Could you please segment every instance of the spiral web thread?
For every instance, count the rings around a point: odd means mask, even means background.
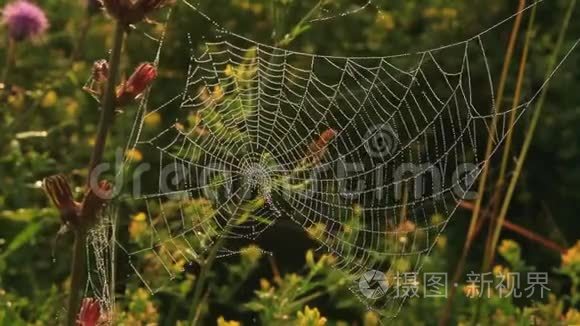
[[[481,170],[491,157],[481,157],[493,119],[497,119],[494,153],[513,126],[508,119],[514,109],[517,122],[539,94],[539,90],[516,108],[497,110],[494,106],[494,81],[485,49],[486,40],[494,43],[495,32],[516,14],[468,40],[421,52],[379,57],[342,57],[302,53],[262,44],[225,30],[190,3],[183,1],[184,5],[218,27],[217,36],[207,42],[202,54],[191,54],[183,90],[158,107],[146,111],[148,99],[144,97],[127,147],[146,153],[145,161],[158,163],[158,167],[144,174],[143,180],[159,180],[159,185],[132,198],[146,207],[147,239],[130,245],[117,243],[132,269],[153,294],[168,285],[158,281],[177,279],[190,264],[203,264],[210,248],[220,239],[254,240],[281,219],[291,219],[320,244],[320,250],[336,256],[336,266],[353,279],[352,291],[367,307],[387,316],[396,316],[404,299],[394,295],[395,288],[381,289],[384,293],[368,295],[358,282],[376,270],[391,275],[397,272],[396,260],[403,257],[411,261],[411,270],[419,272],[422,262],[453,215],[460,200],[471,195],[470,190]],[[176,118],[151,137],[144,125],[145,118],[157,113]],[[222,248],[217,257],[234,255],[237,250]],[[163,43],[160,39],[156,62],[162,64]]]

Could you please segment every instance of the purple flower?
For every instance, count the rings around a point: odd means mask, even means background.
[[[42,9],[36,5],[24,0],[19,0],[6,5],[3,11],[3,23],[7,25],[10,37],[16,41],[21,41],[41,34],[47,30],[49,24],[46,16]]]

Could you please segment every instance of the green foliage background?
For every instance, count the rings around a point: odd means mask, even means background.
[[[56,236],[60,226],[58,212],[50,206],[40,188],[42,178],[59,172],[69,175],[81,195],[99,114],[98,103],[82,89],[90,75],[93,61],[106,57],[111,43],[113,24],[102,12],[89,16],[83,3],[45,0],[38,4],[46,10],[51,24],[49,32],[39,40],[19,44],[15,64],[0,93],[0,325],[53,325],[61,322],[66,298],[71,241],[70,235]],[[349,56],[369,56],[412,52],[466,39],[512,14],[517,6],[516,1],[380,0],[382,20],[375,9],[325,23],[306,25],[300,30],[292,29],[315,3],[310,1],[286,0],[202,0],[201,9],[225,27],[249,38],[269,44],[284,40],[289,32],[292,39],[289,48],[303,52]],[[274,253],[275,263],[253,245],[237,256],[219,261],[210,279],[210,295],[204,306],[203,323],[227,325],[227,320],[237,320],[244,324],[278,325],[282,324],[319,325],[324,319],[331,325],[347,324],[374,325],[379,321],[348,292],[345,276],[331,267],[328,256],[312,257],[308,250],[317,246],[308,236],[291,232],[279,235],[278,242],[299,238],[292,249],[269,243],[261,243]],[[509,214],[509,220],[543,236],[566,248],[572,247],[580,238],[580,223],[577,216],[580,203],[580,96],[580,52],[575,50],[552,82],[545,109]],[[516,254],[501,250],[496,263],[515,271],[532,268],[550,273],[551,297],[544,300],[514,300],[496,297],[482,301],[481,323],[492,325],[528,325],[533,321],[547,325],[580,323],[578,286],[580,249],[576,250],[574,264],[563,266],[560,254],[509,231],[504,231],[501,236],[518,242]],[[172,325],[186,319],[192,309],[189,305],[196,272],[191,270],[158,295],[151,296],[136,277],[120,278],[117,296],[118,324],[131,325],[153,324]],[[172,15],[169,35],[162,52],[159,78],[149,105],[154,108],[181,89],[191,49],[185,34],[190,33],[195,52],[203,47],[203,36],[212,33],[212,26],[178,1]],[[528,96],[543,83],[548,58],[555,43],[560,23],[569,0],[553,0],[539,6],[524,90]],[[462,249],[470,213],[460,210],[450,225],[443,240],[427,260],[426,270],[452,272]],[[147,41],[144,32],[159,36],[161,23],[138,24],[129,35],[123,58],[122,72],[127,76],[136,64],[154,59],[156,42]],[[435,300],[411,300],[392,324],[434,325],[446,301]],[[120,115],[113,128],[106,159],[115,160],[114,148],[125,145],[136,108],[131,105]],[[492,71],[500,71],[510,26],[493,41],[486,43]],[[474,317],[477,300],[470,300],[460,291],[454,308],[452,323],[467,323]],[[580,22],[573,18],[563,48],[568,49],[580,34]],[[479,270],[483,245],[476,245],[469,257],[467,269]],[[515,129],[515,150],[519,149],[528,121],[524,118]],[[121,226],[127,236],[131,235],[130,227],[138,228],[138,218],[126,215]],[[513,94],[517,66],[513,63],[506,94]],[[332,5],[345,9],[350,1],[340,0]],[[161,22],[166,16],[165,10],[151,20]],[[7,55],[4,42],[0,47],[0,59]],[[71,60],[76,48],[79,56]],[[87,35],[81,35],[87,25]],[[164,121],[173,117],[161,116]]]

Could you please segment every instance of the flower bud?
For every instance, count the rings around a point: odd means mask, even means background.
[[[109,15],[126,25],[135,24],[145,19],[147,15],[164,6],[170,1],[166,0],[103,0],[103,4]]]
[[[82,303],[77,319],[76,325],[81,326],[94,326],[98,325],[101,314],[101,309],[98,301],[92,298],[84,298]]]
[[[74,201],[72,191],[67,179],[62,175],[56,175],[54,176],[48,177],[43,180],[43,188],[45,192],[60,213],[63,224],[77,224],[80,208],[79,203]]]
[[[139,96],[149,87],[157,76],[157,69],[152,63],[141,63],[135,70],[128,80],[120,85],[117,89],[117,105],[120,107],[125,105]]]

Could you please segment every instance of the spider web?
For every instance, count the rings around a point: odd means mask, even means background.
[[[400,272],[420,272],[423,257],[429,254],[437,238],[454,214],[460,200],[473,199],[471,189],[482,168],[491,159],[482,154],[490,131],[495,134],[494,153],[513,126],[510,122],[511,110],[516,110],[516,122],[522,117],[540,91],[533,94],[517,108],[497,110],[494,106],[494,73],[489,63],[485,44],[497,42],[497,33],[514,15],[477,35],[464,41],[420,52],[377,57],[347,57],[312,54],[278,48],[254,41],[226,30],[187,1],[182,1],[186,7],[216,26],[215,35],[207,37],[203,51],[192,50],[182,89],[157,107],[148,108],[148,95],[143,100],[126,148],[141,151],[153,167],[140,175],[140,191],[131,201],[147,208],[143,220],[147,235],[131,244],[117,244],[133,271],[153,294],[164,289],[168,281],[180,277],[191,265],[203,265],[211,248],[225,240],[253,241],[281,220],[292,220],[321,245],[319,250],[336,256],[335,267],[352,277],[352,292],[369,308],[385,316],[395,316],[406,298],[398,296],[399,287],[392,281]],[[144,121],[155,113],[173,119],[153,134],[146,129]],[[362,282],[377,270],[386,278],[370,295]],[[229,256],[240,250],[221,248],[217,257]],[[396,263],[403,257],[412,263],[403,269]],[[156,62],[162,66],[162,37]],[[129,166],[132,160],[127,156],[124,165]],[[107,297],[107,287],[103,287],[103,297]],[[495,118],[497,129],[491,130]],[[101,234],[94,241],[107,237]]]

